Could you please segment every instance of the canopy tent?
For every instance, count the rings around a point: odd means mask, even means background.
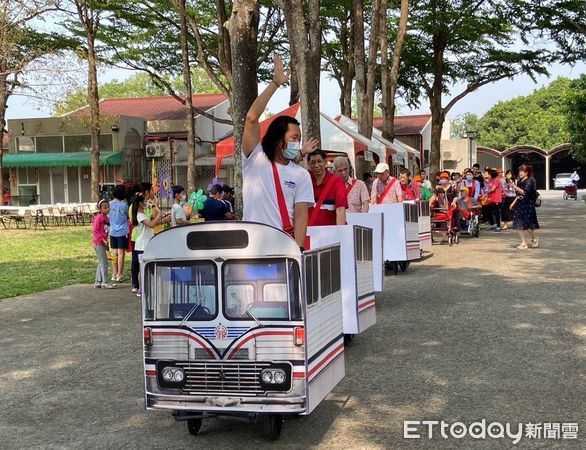
[[[391,153],[393,162],[401,165],[408,166],[408,161],[409,155],[417,157],[420,157],[419,151],[401,142],[397,139],[391,142],[382,137],[382,132],[376,128],[373,128],[373,135],[372,139],[379,142],[391,150],[385,159],[386,162]],[[342,124],[351,129],[357,131],[358,127],[357,122],[343,115],[342,115],[337,118]]]
[[[367,139],[324,114],[320,112],[320,124],[321,144],[320,148],[327,152],[331,152],[335,154],[346,154],[355,168],[355,156],[367,150],[377,154],[383,161],[385,158],[385,147],[381,144]],[[216,175],[218,175],[222,163],[225,158],[234,154],[234,137],[231,136],[217,143],[216,150]],[[260,125],[261,140],[268,128],[268,127],[276,117],[287,115],[294,117],[301,123],[301,115],[300,104],[298,103],[261,122]]]
[[[72,153],[31,153],[5,154],[3,160],[4,167],[8,168],[31,167],[83,167],[91,165],[91,154],[86,152],[74,152]],[[124,153],[120,151],[118,152],[100,152],[99,164],[103,166],[106,165],[118,166],[123,164],[124,160]]]
[[[218,175],[223,159],[234,154],[235,141],[233,133],[232,135],[219,142],[216,146],[216,176]],[[298,102],[284,110],[260,122],[260,135],[262,140],[269,126],[275,118],[282,116],[291,116],[297,118],[300,122],[300,117],[298,117],[300,113],[300,104]]]
[[[358,133],[358,131],[351,128],[340,122],[329,117],[322,113],[321,112],[322,120],[322,130],[324,120],[332,124],[336,129],[338,135],[340,131],[349,136],[354,142],[355,153],[351,159],[354,168],[355,156],[366,151],[369,151],[377,155],[380,161],[386,161],[386,156],[387,150],[384,145],[379,142],[367,138]],[[323,143],[324,138],[322,133],[322,147],[326,148]]]

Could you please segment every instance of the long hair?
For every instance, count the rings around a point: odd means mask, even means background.
[[[524,171],[527,175],[528,178],[533,178],[533,169],[531,165],[525,164],[521,164],[523,165],[519,166],[518,171]]]
[[[294,117],[288,116],[279,116],[272,121],[268,128],[266,133],[262,139],[261,143],[263,150],[272,163],[275,159],[275,153],[278,147],[283,145],[285,135],[288,130],[289,123],[299,126],[300,124]]]
[[[132,224],[134,227],[138,226],[137,214],[138,214],[139,205],[144,202],[144,195],[141,193],[136,193],[132,200],[132,215],[131,220]]]

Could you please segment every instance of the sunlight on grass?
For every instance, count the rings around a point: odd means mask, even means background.
[[[0,299],[52,289],[68,285],[93,283],[97,262],[91,242],[91,226],[86,226],[49,228],[45,230],[28,230],[0,229]]]

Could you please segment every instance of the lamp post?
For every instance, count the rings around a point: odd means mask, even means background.
[[[474,131],[466,131],[462,138],[468,138],[468,167],[471,168],[473,164],[473,142],[476,138],[478,134]]]

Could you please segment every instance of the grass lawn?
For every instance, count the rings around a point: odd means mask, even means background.
[[[60,227],[51,227],[46,230],[0,229],[0,299],[20,295],[33,293],[74,284],[90,284],[94,281],[97,262],[91,240],[91,226],[62,226]],[[113,271],[109,266],[109,275]]]

